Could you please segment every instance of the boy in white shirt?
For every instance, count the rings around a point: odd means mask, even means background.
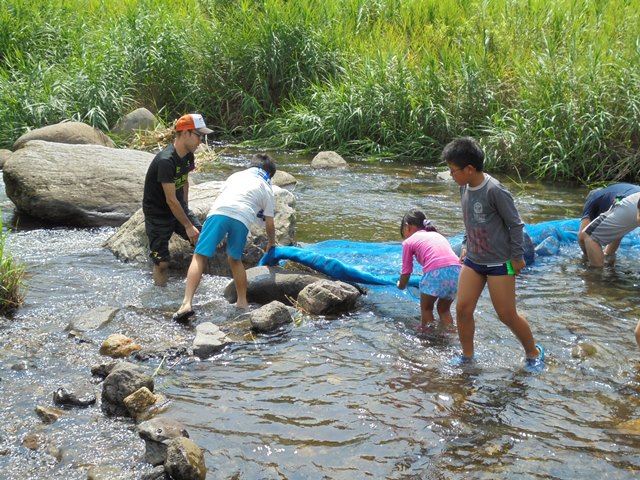
[[[199,237],[187,275],[187,283],[181,308],[173,316],[174,321],[185,321],[193,315],[192,302],[209,258],[214,256],[218,245],[226,236],[228,259],[237,292],[237,307],[248,308],[246,271],[241,260],[243,250],[248,236],[250,224],[260,219],[264,219],[268,242],[267,252],[276,244],[274,219],[275,199],[270,180],[276,172],[276,164],[268,154],[256,154],[252,160],[250,168],[233,174],[226,180],[220,193],[212,205]]]

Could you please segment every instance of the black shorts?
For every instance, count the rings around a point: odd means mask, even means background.
[[[145,230],[149,241],[150,253],[150,257],[156,265],[162,262],[170,262],[169,241],[173,233],[175,233],[184,239],[189,240],[188,236],[184,227],[175,217],[149,217],[145,216]],[[192,224],[200,231],[202,226],[195,214],[189,210],[186,213]]]

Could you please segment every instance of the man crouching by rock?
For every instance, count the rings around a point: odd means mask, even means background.
[[[154,263],[153,276],[156,285],[165,286],[167,282],[170,256],[169,249],[169,240],[174,232],[195,245],[199,236],[201,225],[197,218],[188,208],[189,172],[195,168],[195,152],[205,135],[212,133],[211,129],[207,128],[201,114],[187,114],[179,118],[175,126],[175,139],[173,144],[168,146],[154,157],[148,169],[145,180],[143,198],[143,211],[145,218],[145,228],[149,241],[151,259]]]
[[[268,154],[257,154],[252,159],[250,168],[233,174],[226,180],[208,215],[196,246],[188,272],[184,298],[180,308],[173,316],[174,321],[185,321],[193,315],[192,302],[209,258],[214,256],[217,247],[226,236],[228,260],[235,284],[237,295],[237,307],[247,308],[247,280],[245,268],[241,260],[243,250],[246,243],[250,225],[260,220],[264,222],[268,241],[267,252],[276,245],[274,219],[275,199],[270,179],[276,174],[276,164]]]

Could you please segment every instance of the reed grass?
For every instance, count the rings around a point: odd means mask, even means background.
[[[186,111],[201,111],[221,138],[264,146],[309,150],[332,149],[349,156],[392,155],[435,162],[443,145],[458,135],[474,135],[488,152],[488,168],[548,179],[565,179],[590,183],[605,180],[639,180],[637,165],[640,136],[640,8],[627,0],[464,0],[296,0],[178,0],[171,2],[156,0],[51,0],[47,2],[5,0],[0,16],[0,147],[9,146],[24,130],[68,119],[84,121],[105,130],[131,109],[143,105],[164,118],[165,124]]]
[[[24,265],[13,257],[6,244],[7,238],[7,233],[3,228],[2,216],[0,214],[0,315],[9,315],[22,305],[24,298],[23,292],[25,271]]]

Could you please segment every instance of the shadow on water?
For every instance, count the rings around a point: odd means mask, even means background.
[[[590,478],[631,479],[640,467],[640,365],[632,331],[640,315],[638,257],[621,249],[616,267],[598,273],[584,268],[577,245],[564,245],[559,255],[538,259],[518,280],[518,303],[548,355],[547,370],[536,376],[522,371],[522,349],[495,316],[489,298],[483,294],[477,308],[477,362],[465,369],[448,365],[459,344],[455,333],[436,330],[418,333],[419,313],[415,298],[372,291],[362,299],[356,311],[334,320],[303,317],[279,333],[239,342],[203,362],[181,355],[165,360],[154,355],[138,361],[155,374],[156,391],[170,398],[169,417],[184,423],[196,444],[203,448],[210,478],[283,479],[343,479]],[[99,394],[100,386],[90,376],[90,367],[106,360],[97,353],[102,340],[112,333],[122,333],[164,352],[190,347],[195,329],[173,323],[169,317],[182,298],[184,277],[174,273],[167,288],[154,287],[147,265],[122,264],[101,246],[115,229],[50,229],[25,226],[9,236],[9,247],[28,266],[27,302],[14,318],[1,321],[0,386],[3,414],[0,421],[0,468],[3,478],[48,478],[85,479],[90,465],[109,466],[109,478],[136,479],[151,468],[143,463],[144,445],[130,421],[104,418],[99,407],[69,410],[57,423],[43,424],[33,411],[36,405],[52,406],[52,392],[64,385],[83,385]],[[372,242],[398,241],[398,222],[403,212],[414,206],[426,210],[444,234],[451,237],[463,231],[457,187],[437,179],[433,168],[410,162],[354,162],[348,171],[310,170],[310,158],[278,154],[279,167],[297,177],[297,240],[307,244],[333,238]],[[532,184],[513,189],[523,218],[529,223],[578,216],[586,191],[566,186]],[[206,275],[196,298],[195,324],[208,320],[222,326],[231,324],[238,314],[221,296],[228,279]],[[66,328],[70,321],[102,305],[114,307],[116,315],[102,328],[73,335]],[[196,180],[221,179],[246,164],[246,155],[239,151],[223,157],[224,166]],[[31,434],[44,437],[40,448],[31,451],[22,444]]]

